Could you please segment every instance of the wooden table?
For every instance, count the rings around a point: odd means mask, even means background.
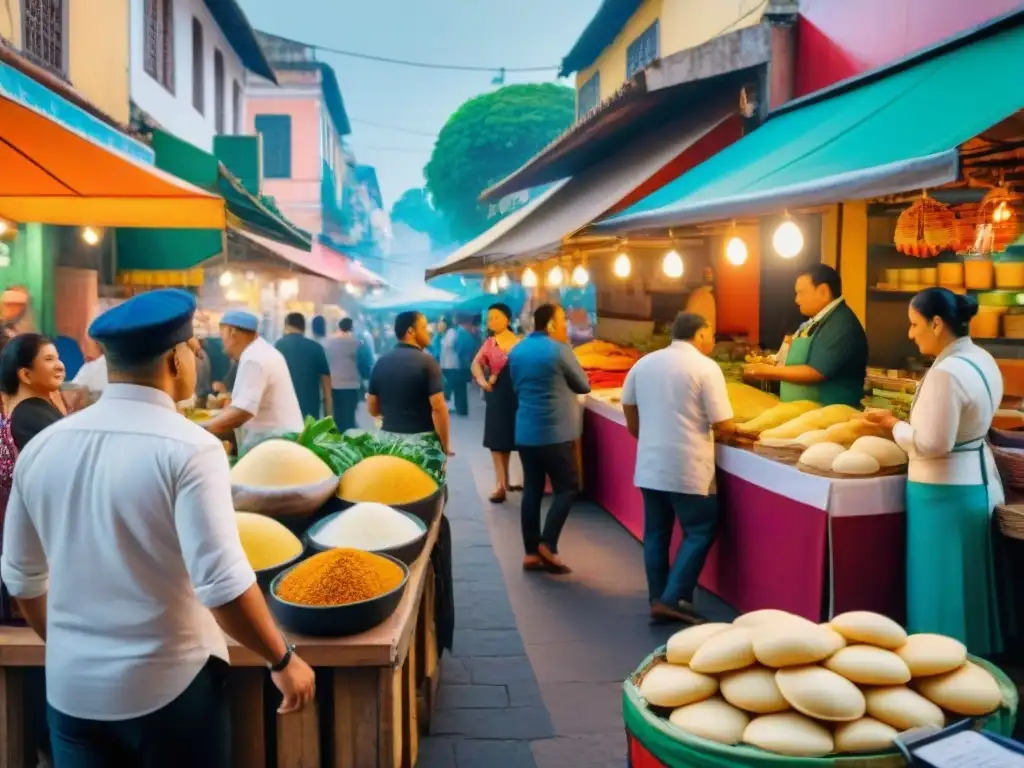
[[[427,732],[436,694],[439,674],[434,614],[435,590],[430,555],[438,539],[440,519],[431,525],[422,555],[412,566],[405,594],[394,614],[387,621],[367,633],[345,638],[315,638],[288,634],[301,657],[317,670],[319,704],[312,703],[299,713],[276,717],[275,734],[268,733],[264,720],[268,674],[263,660],[227,637],[232,668],[229,679],[234,747],[233,764],[236,768],[262,768],[275,762],[268,757],[273,743],[278,768],[413,768],[417,761],[419,732]],[[35,745],[29,743],[24,700],[25,669],[44,665],[44,643],[28,628],[0,627],[0,768],[35,767]],[[323,704],[330,704],[324,717],[320,716]],[[280,700],[274,689],[273,706]]]

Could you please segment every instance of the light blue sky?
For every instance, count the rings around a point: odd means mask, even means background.
[[[590,20],[601,0],[331,0],[240,0],[254,27],[306,42],[386,56],[420,61],[501,67],[557,65]],[[317,56],[335,67],[354,131],[349,140],[360,162],[375,165],[388,207],[407,188],[423,185],[422,168],[429,159],[433,138],[452,111],[468,98],[490,89],[492,74],[478,72],[429,71],[321,53]],[[508,76],[506,83],[554,79],[555,72]],[[418,136],[375,127],[360,121],[400,126],[430,135]]]

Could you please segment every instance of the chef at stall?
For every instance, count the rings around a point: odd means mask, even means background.
[[[752,364],[744,367],[744,377],[751,379],[780,382],[780,396],[783,403],[807,399],[824,405],[841,404],[858,407],[863,397],[867,363],[867,341],[865,331],[842,295],[842,282],[837,270],[823,264],[815,264],[800,274],[795,282],[795,301],[802,315],[808,318],[780,350],[776,364]]]
[[[229,405],[202,426],[214,434],[223,435],[235,430],[240,453],[263,436],[288,432],[302,432],[303,417],[285,358],[275,347],[258,335],[258,317],[243,311],[228,311],[221,317],[220,334],[225,351],[230,358],[238,362]]]

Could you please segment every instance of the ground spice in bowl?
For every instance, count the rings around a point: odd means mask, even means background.
[[[277,587],[276,594],[280,599],[295,604],[311,606],[331,606],[346,605],[376,598],[391,591],[401,584],[405,575],[401,567],[391,560],[365,551],[353,549],[333,549],[313,556],[302,562],[284,576]]]

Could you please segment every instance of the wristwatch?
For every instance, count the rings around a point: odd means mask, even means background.
[[[284,655],[277,663],[270,666],[270,671],[275,673],[283,671],[289,664],[293,656],[295,650],[295,646],[291,644],[286,644],[286,650]]]

